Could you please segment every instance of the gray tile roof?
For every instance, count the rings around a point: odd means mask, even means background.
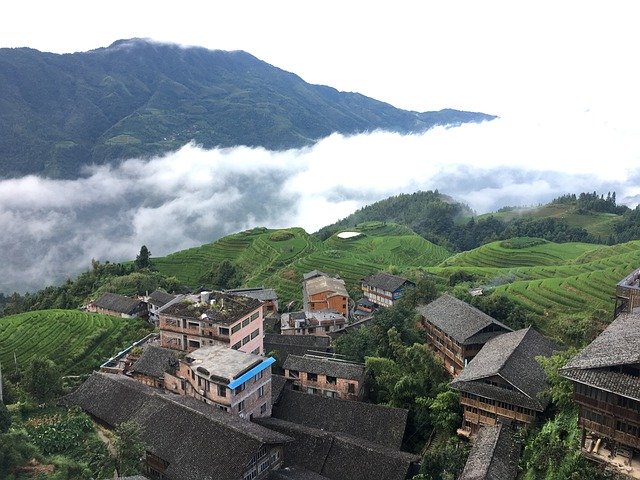
[[[326,477],[309,470],[305,469],[302,467],[292,466],[294,467],[285,467],[278,470],[271,471],[269,474],[268,480],[331,480]]]
[[[333,292],[334,294],[341,295],[348,297],[349,295],[346,289],[344,280],[326,276],[319,276],[305,280],[303,288],[308,296],[311,296],[319,293],[328,292]]]
[[[282,392],[286,385],[287,381],[285,377],[281,375],[272,374],[271,387],[271,405],[275,404],[279,399],[282,393]]]
[[[141,302],[138,300],[114,293],[106,293],[96,300],[95,299],[94,305],[99,308],[116,312],[127,314],[132,314],[136,312]]]
[[[483,380],[496,376],[500,377],[533,402],[536,407],[526,406],[542,412],[546,405],[545,401],[538,398],[539,393],[547,388],[547,380],[546,375],[540,364],[534,358],[538,356],[550,356],[558,348],[555,344],[530,327],[513,332],[503,334],[488,341],[474,358],[451,384],[452,388],[467,391],[471,388],[470,382],[482,384],[472,387],[477,389],[482,388],[493,395],[498,395],[487,397],[497,400],[519,400],[510,390],[485,384]],[[521,402],[514,405],[527,406]]]
[[[335,359],[308,355],[303,356],[289,355],[283,364],[283,368],[324,375],[345,379],[363,381],[364,379],[364,365]]]
[[[510,426],[499,423],[494,426],[484,426],[480,428],[462,473],[458,480],[514,480],[518,474],[519,446],[515,441]]]
[[[404,285],[406,283],[413,285],[408,279],[398,276],[383,272],[381,272],[369,276],[362,279],[362,282],[372,287],[378,288],[390,292],[394,292]]]
[[[328,431],[274,418],[256,419],[261,425],[280,432],[296,440],[287,446],[285,452],[285,465],[297,464],[308,470],[313,471],[333,480],[403,480],[408,477],[414,463],[419,461],[420,457],[345,434]]]
[[[176,298],[176,296],[160,290],[156,290],[150,294],[147,302],[153,305],[159,307],[163,306]]]
[[[273,301],[278,299],[276,291],[274,289],[258,288],[241,288],[239,289],[235,289],[225,290],[225,292],[234,295],[240,295],[256,299],[262,301]]]
[[[597,368],[640,363],[640,313],[624,313],[619,316],[595,339],[586,347],[566,364],[564,368],[571,369]]]
[[[291,335],[271,334],[265,333],[263,341],[265,354],[273,351],[278,352],[279,362],[284,362],[289,355],[303,355],[308,352],[317,351],[325,352],[330,351],[330,346],[331,338],[327,336],[303,335]]]
[[[149,346],[143,350],[140,357],[132,366],[130,371],[157,378],[163,378],[165,372],[174,371],[178,366],[178,360],[175,351],[157,346]]]
[[[462,344],[472,344],[471,338],[493,324],[500,332],[507,332],[512,330],[483,312],[461,300],[447,294],[445,294],[427,305],[421,305],[417,307],[418,312],[427,320],[434,325]],[[499,335],[499,331],[492,336]]]
[[[619,372],[612,371],[607,368],[586,369],[570,368],[565,367],[561,371],[561,375],[570,380],[614,393],[629,398],[640,401],[640,378]]]
[[[188,480],[193,479],[212,480],[237,479],[241,477],[243,468],[262,445],[283,444],[292,440],[291,438],[225,412],[191,398],[161,393],[125,376],[95,373],[74,392],[63,398],[63,404],[77,405],[95,417],[113,427],[127,420],[133,420],[141,426],[143,441],[147,450],[169,462],[166,473],[167,477],[177,480]]]
[[[328,335],[333,339],[334,339],[342,335],[361,328],[366,326],[373,321],[373,317],[370,313],[366,313],[368,316],[359,320],[346,325],[332,332],[328,332]]]
[[[403,438],[408,414],[407,410],[361,402],[336,399],[298,392],[285,388],[279,400],[273,407],[272,416],[276,418],[331,432],[339,432],[373,442],[390,448],[399,449]]]
[[[318,270],[313,270],[309,272],[304,274],[303,275],[303,280],[307,280],[318,276],[326,276],[328,277],[329,275],[325,273]]]

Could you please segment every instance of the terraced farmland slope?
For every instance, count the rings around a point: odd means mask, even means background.
[[[61,366],[65,374],[73,374],[88,373],[123,348],[147,334],[150,329],[148,323],[138,319],[125,319],[71,310],[41,310],[0,318],[0,360],[6,373],[14,364],[14,353],[20,368],[24,369],[34,356],[46,356]]]

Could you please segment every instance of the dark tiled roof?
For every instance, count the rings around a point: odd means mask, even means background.
[[[454,389],[486,398],[504,402],[542,412],[548,403],[546,399],[531,398],[515,390],[511,390],[486,383],[482,381],[475,381],[459,382],[456,380],[450,385]]]
[[[285,465],[297,464],[308,470],[316,472],[332,480],[404,480],[410,471],[413,463],[418,462],[420,457],[345,434],[328,431],[274,418],[255,420],[260,424],[296,439],[293,443],[287,445],[284,459]]]
[[[178,365],[178,360],[175,351],[157,346],[150,346],[145,348],[139,359],[133,365],[130,371],[157,378],[163,378],[165,372],[176,369]]]
[[[149,303],[155,306],[160,307],[165,305],[176,298],[176,296],[160,290],[156,290],[149,296],[148,303]]]
[[[408,282],[410,285],[414,285],[408,279],[398,276],[382,272],[366,277],[361,281],[372,287],[378,288],[390,292],[394,292]]]
[[[375,304],[365,297],[363,297],[356,302],[356,305],[365,307],[370,308],[375,307]]]
[[[259,300],[239,295],[230,295],[219,292],[211,292],[210,296],[210,300],[215,302],[216,307],[213,307],[209,304],[196,303],[185,301],[178,302],[170,306],[163,311],[163,314],[188,318],[192,318],[200,320],[203,313],[210,321],[222,324],[231,324],[259,308],[263,304]]]
[[[483,379],[499,376],[533,401],[537,405],[535,410],[544,410],[545,402],[539,399],[537,395],[547,388],[547,380],[545,372],[539,363],[534,358],[538,356],[550,356],[558,348],[555,344],[531,328],[527,328],[512,332],[503,334],[488,341],[474,358],[451,384],[452,387],[463,391],[463,384],[470,382],[481,383]],[[497,391],[502,390],[505,398],[515,399],[509,390],[497,387],[493,387]],[[488,397],[498,400],[504,399],[499,397]]]
[[[248,421],[216,409],[192,398],[160,393],[125,376],[95,373],[75,391],[63,399],[64,403],[79,406],[92,415],[113,427],[127,420],[133,420],[141,426],[143,441],[147,450],[169,462],[166,473],[167,477],[177,480],[201,479],[206,480],[236,479],[241,477],[243,466],[248,464],[252,456],[264,445],[286,443],[292,439]]]
[[[267,353],[274,351],[278,352],[278,356],[281,362],[284,362],[289,355],[303,355],[308,352],[315,351],[319,351],[326,352],[330,350],[330,346],[331,338],[327,336],[303,335],[292,335],[270,334],[265,334],[263,339],[264,351]]]
[[[480,428],[462,473],[458,480],[514,480],[518,474],[519,446],[515,441],[511,429],[506,425],[499,423],[494,426],[484,426]]]
[[[564,368],[571,369],[597,368],[640,363],[640,314],[634,313],[625,313],[616,318],[602,333],[578,354],[569,361]]]
[[[405,429],[408,411],[402,409],[371,404],[330,398],[293,391],[285,388],[279,400],[273,407],[272,416],[284,420],[331,432],[339,432],[373,442],[390,448],[399,449],[401,444]]]
[[[282,393],[282,392],[286,385],[287,381],[285,377],[281,375],[272,374],[271,387],[271,401],[272,405],[276,403],[279,399]]]
[[[359,320],[346,325],[332,332],[328,332],[328,334],[331,338],[335,338],[341,335],[358,329],[366,326],[373,321],[373,317],[369,312],[365,312],[368,316]]]
[[[325,273],[318,270],[313,270],[309,272],[304,274],[303,275],[303,280],[307,280],[318,276],[325,276],[329,277],[329,275]]]
[[[612,371],[607,368],[591,369],[565,368],[561,369],[561,375],[568,379],[614,393],[629,398],[640,401],[640,378],[626,374]]]
[[[470,344],[469,339],[483,330],[493,324],[499,327],[499,330],[506,331],[511,331],[511,329],[478,309],[448,294],[445,294],[427,305],[422,305],[417,307],[418,312],[428,321],[449,335],[461,344]],[[494,336],[499,334],[494,332]]]
[[[326,477],[301,467],[294,466],[292,467],[285,467],[278,470],[271,471],[269,474],[268,480],[331,480]]]
[[[106,293],[96,300],[95,299],[94,305],[99,308],[116,312],[127,314],[132,314],[136,312],[141,302],[138,300],[114,293]]]
[[[325,375],[345,379],[362,381],[364,377],[364,365],[327,358],[307,355],[303,356],[289,355],[283,364],[283,368]]]
[[[276,291],[274,289],[256,288],[241,288],[239,289],[235,289],[225,290],[225,292],[234,295],[240,295],[256,299],[262,301],[273,301],[278,299]]]

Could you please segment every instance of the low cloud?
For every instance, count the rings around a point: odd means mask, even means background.
[[[486,123],[434,129],[420,135],[404,136],[380,131],[351,137],[332,135],[310,148],[277,152],[242,147],[207,151],[191,144],[174,153],[147,161],[129,160],[120,165],[89,168],[79,180],[51,180],[33,176],[0,181],[0,292],[33,290],[72,277],[89,267],[91,259],[118,261],[133,258],[144,243],[155,256],[213,241],[224,235],[257,226],[280,227],[300,226],[312,232],[349,214],[360,207],[392,195],[436,188],[482,213],[507,205],[536,205],[566,193],[617,191],[618,202],[635,206],[640,198],[638,166],[640,155],[639,134],[603,121],[591,111],[538,123],[525,118],[501,119]]]

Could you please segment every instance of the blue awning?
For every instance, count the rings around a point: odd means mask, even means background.
[[[275,358],[269,357],[262,362],[258,365],[247,372],[238,378],[233,380],[228,384],[228,388],[232,389],[236,388],[265,369],[269,368],[272,364],[276,362]]]

